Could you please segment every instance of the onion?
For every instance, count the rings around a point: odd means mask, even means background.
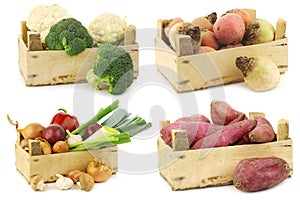
[[[244,76],[244,80],[247,86],[251,89],[255,91],[264,91],[269,90],[275,87],[279,83],[280,79],[280,73],[278,68],[276,64],[270,60],[266,58],[260,57],[251,57],[241,56],[237,58],[236,59],[236,65],[238,69],[240,69]]]
[[[71,178],[75,184],[76,183],[78,182],[80,177],[84,172],[78,169],[75,169],[68,171],[66,175],[66,177]]]
[[[99,183],[107,181],[112,175],[112,168],[99,159],[95,158],[88,164],[87,169],[87,173],[91,175],[93,178],[95,182]]]
[[[53,145],[52,149],[53,153],[63,153],[68,152],[68,141],[66,140],[64,141],[58,141]]]
[[[38,137],[41,137],[43,132],[45,128],[44,126],[43,126],[39,123],[31,123],[25,126],[24,128],[20,129],[17,127],[19,126],[18,121],[14,122],[11,120],[9,115],[7,115],[7,118],[10,124],[14,125],[16,129],[24,138],[25,139],[34,139]]]

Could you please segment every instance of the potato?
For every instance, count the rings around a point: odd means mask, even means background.
[[[284,160],[278,157],[266,157],[262,158],[251,158],[245,159],[240,161],[237,166],[234,174],[233,183],[236,188],[240,190],[248,192],[252,192],[264,190],[271,188],[284,181],[288,177],[290,173],[290,169],[288,163]]]

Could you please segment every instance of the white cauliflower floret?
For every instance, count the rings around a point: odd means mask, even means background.
[[[54,4],[50,5],[37,5],[30,13],[27,20],[26,25],[28,29],[32,31],[39,32],[41,37],[41,41],[44,42],[46,37],[49,32],[51,27],[62,19],[70,17],[70,16],[67,11],[58,5],[57,4]]]
[[[121,18],[118,16],[114,14],[110,13],[103,13],[95,18],[94,20],[90,22],[88,29],[89,32],[93,39],[98,43],[104,43],[104,42],[113,44],[117,44],[124,39],[124,36],[127,23],[125,18]]]

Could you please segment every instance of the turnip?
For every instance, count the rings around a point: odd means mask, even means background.
[[[277,86],[277,85],[280,81],[280,73],[278,68],[276,64],[270,60],[266,58],[260,57],[251,57],[241,56],[236,58],[236,65],[238,69],[240,69],[244,76],[244,79],[246,86],[252,90],[257,91],[264,91],[272,89]]]
[[[207,29],[202,28],[200,29],[201,35],[200,47],[201,46],[208,46],[216,50],[220,49],[219,48],[219,45],[214,33],[211,31]]]
[[[217,19],[217,15],[216,12],[214,12],[212,13],[207,16],[203,16],[195,18],[191,23],[192,24],[195,26],[199,27],[200,28],[205,28],[209,30],[209,31],[213,31],[213,25]]]
[[[274,40],[275,34],[275,30],[272,24],[268,21],[264,19],[254,19],[256,20],[252,20],[248,26],[246,28],[244,38],[244,44],[246,45],[250,45],[264,43],[269,42]]]
[[[245,25],[243,19],[237,14],[233,13],[229,13],[220,17],[215,23],[213,27],[213,30],[215,34],[218,41],[224,45],[230,44],[237,43],[243,39],[245,31]]]
[[[191,39],[193,50],[193,52],[196,53],[198,52],[200,37],[200,31],[199,27],[197,27],[188,22],[180,22],[178,23],[177,23],[170,29],[169,34],[169,39],[171,46],[175,49],[176,49],[175,44],[175,40],[177,35],[188,35],[192,38]]]

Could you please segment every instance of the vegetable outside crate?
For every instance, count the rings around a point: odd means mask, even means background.
[[[282,19],[279,19],[276,24],[275,37],[273,41],[260,44],[251,45],[219,50],[215,51],[195,54],[193,50],[193,41],[189,35],[181,35],[175,34],[175,48],[172,48],[164,30],[165,29],[164,20],[158,20],[158,33],[155,39],[155,44],[156,66],[159,72],[167,79],[177,92],[184,92],[202,89],[220,85],[224,85],[243,81],[243,75],[239,69],[235,65],[235,61],[237,57],[242,56],[252,57],[259,56],[269,59],[275,63],[281,74],[288,70],[288,40],[285,35],[286,29],[286,21]],[[256,10],[252,9],[246,9],[249,11],[251,19],[256,19]]]
[[[40,37],[40,33],[30,31],[26,26],[26,22],[21,20],[21,33],[18,39],[19,67],[21,74],[23,75],[26,86],[31,86],[52,85],[81,82],[86,82],[86,72],[93,68],[93,63],[97,60],[97,56],[96,52],[98,48],[88,48],[76,56],[68,56],[64,50],[43,50],[43,49]],[[134,69],[134,77],[138,77],[139,55],[139,46],[136,42],[136,28],[132,25],[128,25],[126,29],[123,47],[129,53],[133,61]]]
[[[160,174],[168,183],[172,190],[183,190],[195,188],[203,188],[211,186],[228,185],[233,183],[234,172],[237,165],[241,160],[248,158],[257,158],[275,156],[284,159],[289,164],[290,170],[290,177],[293,173],[293,153],[292,140],[288,135],[288,120],[283,119],[278,122],[278,127],[276,136],[277,140],[272,142],[257,144],[249,144],[220,147],[192,150],[189,149],[189,145],[186,138],[186,132],[183,130],[173,130],[172,135],[172,147],[166,144],[164,140],[159,136],[157,140],[158,152],[158,165]],[[165,121],[160,125],[163,127],[169,124],[169,121]],[[250,113],[249,116],[251,118]]]

